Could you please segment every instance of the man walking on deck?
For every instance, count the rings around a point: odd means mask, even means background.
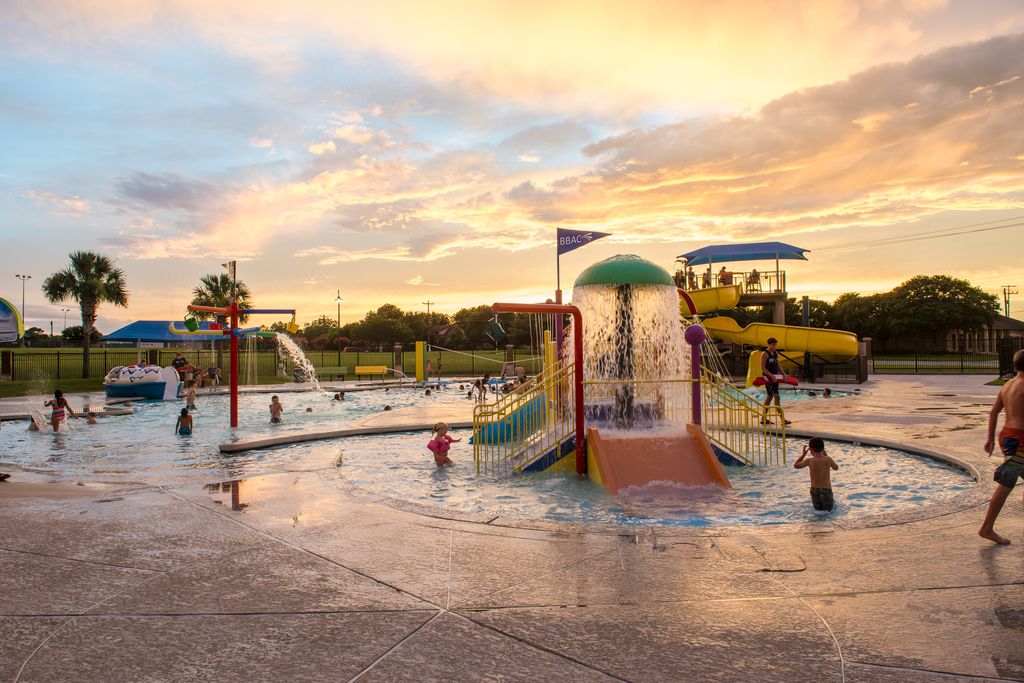
[[[1005,460],[995,471],[994,478],[996,486],[989,503],[986,515],[978,533],[982,537],[1001,545],[1010,545],[1010,540],[994,532],[994,524],[1007,498],[1020,478],[1024,478],[1024,449],[1021,444],[1024,439],[1024,348],[1014,353],[1013,364],[1016,375],[1000,389],[989,415],[987,438],[983,448],[990,457],[993,453],[995,442],[995,430],[1000,412],[1005,411],[1004,428],[1000,431],[998,442]]]
[[[766,398],[764,404],[766,409],[771,405],[773,398],[776,407],[781,409],[780,400],[780,381],[784,376],[779,361],[779,354],[777,348],[777,338],[771,337],[767,341],[767,350],[761,355],[761,371],[765,382]],[[768,422],[767,416],[761,421],[764,423]],[[785,424],[790,424],[789,420],[785,420]]]

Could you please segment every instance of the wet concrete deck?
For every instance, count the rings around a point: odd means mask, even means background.
[[[74,680],[649,681],[924,681],[1024,679],[1024,509],[1019,492],[1010,499],[997,528],[1015,544],[1000,548],[976,537],[995,462],[982,454],[984,417],[995,391],[976,378],[896,378],[877,383],[866,396],[795,404],[788,414],[795,427],[905,442],[946,451],[977,466],[985,477],[973,491],[941,507],[846,524],[688,529],[598,529],[497,520],[488,524],[420,515],[348,488],[331,462],[310,462],[305,469],[246,479],[239,486],[240,510],[232,510],[230,489],[143,487],[64,498],[56,485],[48,498],[0,497],[0,679],[28,681]]]

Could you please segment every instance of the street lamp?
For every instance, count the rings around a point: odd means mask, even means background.
[[[338,365],[340,366],[341,359],[342,345],[340,314],[340,307],[342,300],[339,288],[335,301],[337,305],[337,314],[338,336]]]
[[[25,321],[25,286],[26,280],[33,278],[31,275],[23,274],[16,274],[15,277],[22,281],[22,299],[21,314],[23,325]],[[25,341],[23,336],[22,341],[22,345],[25,346]]]
[[[64,313],[64,323],[63,327],[62,332],[67,329],[67,313],[71,311],[73,309],[67,308],[63,308],[59,309]]]

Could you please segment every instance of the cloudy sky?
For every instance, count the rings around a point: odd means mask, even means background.
[[[555,227],[608,231],[615,236],[562,257],[563,288],[591,262],[619,253],[638,253],[672,270],[676,255],[705,244],[778,239],[811,249],[808,263],[787,263],[790,293],[831,298],[845,291],[882,291],[917,273],[951,273],[996,293],[1002,284],[1024,284],[1024,4],[1014,0],[720,0],[716,2],[446,2],[132,0],[76,2],[8,0],[0,4],[0,254],[1,296],[20,304],[19,272],[33,275],[27,293],[27,323],[61,328],[64,314],[43,299],[38,285],[78,248],[114,255],[128,276],[130,309],[102,308],[99,328],[108,332],[126,320],[180,318],[197,278],[233,258],[260,305],[298,308],[302,320],[336,312],[335,293],[341,289],[343,320],[353,320],[382,303],[447,311],[496,300],[543,300],[555,286]],[[939,237],[886,242],[902,235]]]

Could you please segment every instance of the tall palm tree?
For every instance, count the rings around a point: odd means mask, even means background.
[[[227,273],[205,275],[200,279],[200,284],[193,289],[192,305],[220,307],[229,306],[233,291],[240,308],[252,308],[252,294],[247,285],[241,281],[232,282],[232,278]],[[227,316],[204,313],[194,313],[195,317],[202,319],[214,318],[223,329],[227,327]],[[223,352],[222,345],[218,344],[217,349],[217,366],[223,368]],[[248,316],[239,316],[239,323],[247,322]]]
[[[123,271],[115,267],[113,261],[105,255],[84,251],[71,252],[69,266],[49,276],[44,282],[42,288],[44,294],[51,303],[57,304],[71,300],[76,301],[80,306],[83,336],[83,379],[89,378],[91,336],[97,317],[98,308],[102,302],[125,308],[128,302],[128,293]]]

